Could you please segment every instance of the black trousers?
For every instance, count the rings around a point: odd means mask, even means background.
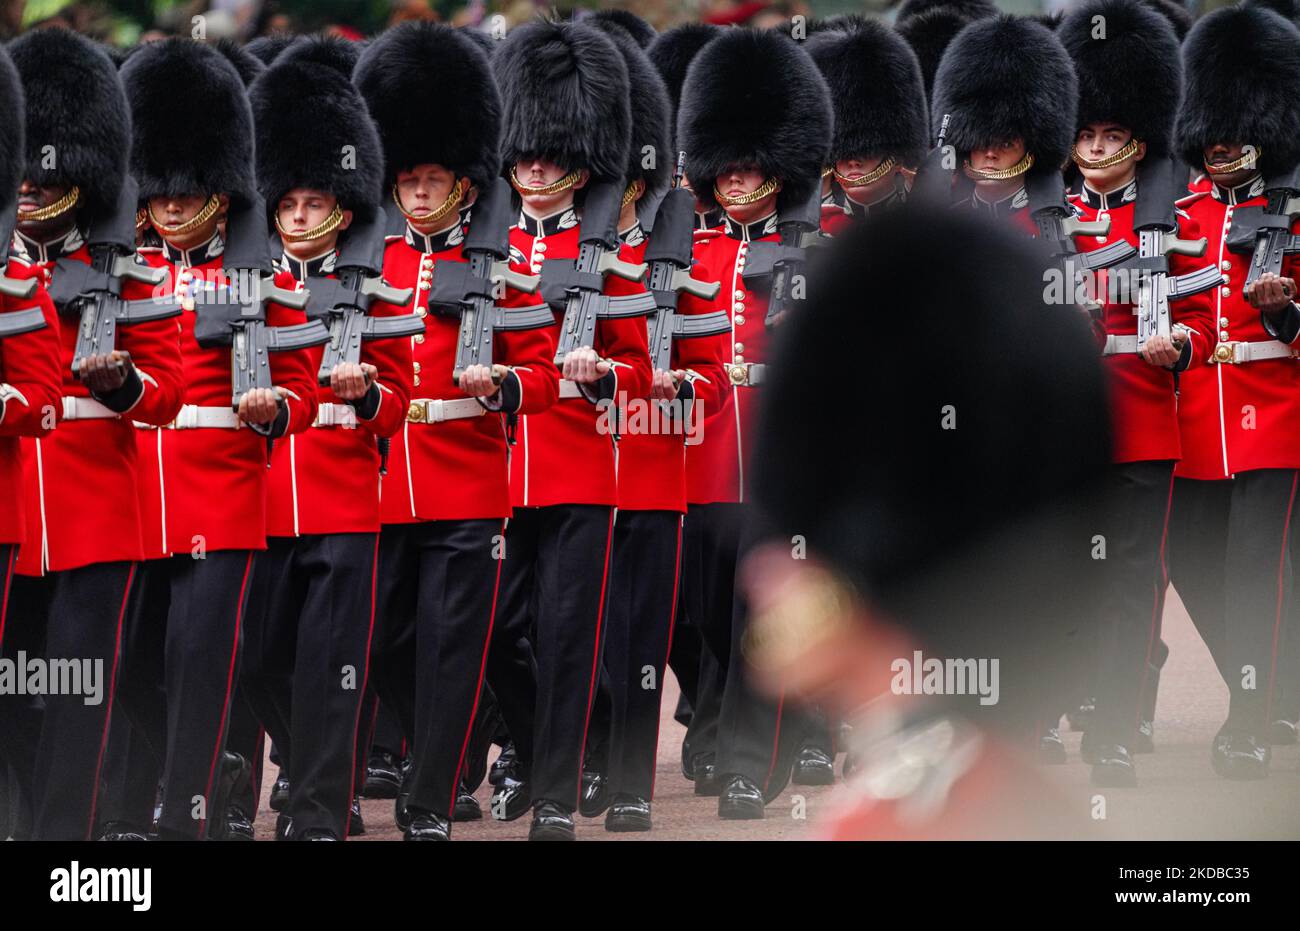
[[[533,800],[549,800],[570,810],[577,809],[586,734],[600,667],[600,652],[614,519],[611,506],[559,505],[517,509],[507,528],[507,557],[503,567],[499,603],[488,666],[488,677],[531,783]]]
[[[607,768],[613,793],[652,799],[663,686],[672,639],[678,591],[682,536],[682,515],[668,511],[622,511],[616,520],[610,573],[604,662],[611,688],[611,726]]]
[[[294,833],[319,829],[344,839],[354,790],[355,760],[361,706],[366,687],[376,594],[377,533],[344,533],[268,539],[268,548],[254,559],[240,686],[252,710],[275,742],[291,788],[285,813],[292,818]]]
[[[14,577],[9,587],[4,653],[12,658],[20,647],[31,657],[47,660],[51,675],[59,662],[77,665],[83,677],[80,690],[44,694],[37,730],[36,704],[20,696],[4,696],[0,701],[17,720],[0,728],[6,742],[15,737],[12,759],[24,783],[28,772],[35,803],[32,836],[39,840],[88,840],[94,838],[100,780],[107,742],[127,600],[133,568],[130,562],[109,562],[51,573],[39,578]],[[98,695],[90,695],[85,675],[91,675]],[[30,648],[40,640],[44,644],[33,653]]]
[[[413,734],[408,807],[450,817],[454,808],[460,772],[466,758],[486,671],[488,650],[498,609],[498,591],[508,550],[504,520],[430,521],[384,527],[380,537],[379,585],[381,622],[373,653],[381,702],[394,710],[408,732]]]
[[[1100,567],[1103,586],[1098,632],[1095,683],[1096,710],[1089,724],[1089,738],[1099,743],[1115,743],[1130,748],[1143,714],[1143,698],[1159,635],[1164,586],[1163,557],[1173,484],[1173,461],[1147,461],[1111,465],[1106,472],[1105,508],[1098,531],[1105,541],[1105,558]]]
[[[1292,595],[1291,533],[1299,472],[1295,470],[1256,470],[1221,481],[1176,480],[1170,521],[1170,576],[1230,691],[1230,710],[1222,732],[1248,734],[1265,741],[1276,692],[1284,623]]]

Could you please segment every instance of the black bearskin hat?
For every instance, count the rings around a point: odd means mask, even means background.
[[[596,182],[621,179],[626,170],[631,142],[630,86],[625,62],[611,39],[599,29],[581,24],[537,20],[514,29],[501,44],[492,61],[504,104],[503,157],[508,166],[529,157],[543,157],[569,170],[586,168]]]
[[[359,43],[338,36],[300,36],[276,57],[275,64],[279,64],[289,61],[310,61],[333,69],[347,78],[351,78],[362,50]]]
[[[720,26],[704,23],[687,23],[664,32],[657,37],[647,50],[648,57],[658,70],[663,79],[669,95],[674,128],[676,123],[676,116],[687,72],[691,63],[700,50],[722,32]]]
[[[1147,142],[1148,156],[1163,157],[1170,151],[1174,118],[1182,91],[1180,45],[1169,21],[1142,0],[1088,0],[1065,18],[1056,34],[1074,61],[1079,86],[1078,127],[1095,122],[1115,122],[1130,129],[1136,139]],[[1104,34],[1094,38],[1096,22],[1104,23]]]
[[[1261,6],[1238,5],[1213,11],[1195,24],[1183,45],[1185,91],[1176,126],[1176,146],[1180,157],[1190,165],[1202,165],[1204,148],[1219,141],[1253,145],[1259,152],[1259,164],[1267,174],[1289,171],[1300,161],[1300,29],[1276,13]]]
[[[632,138],[625,179],[629,184],[639,179],[645,182],[645,197],[652,198],[666,190],[671,180],[676,158],[672,148],[671,107],[663,79],[631,36],[616,19],[593,16],[584,21],[608,34],[621,53],[627,68],[631,90]],[[648,162],[652,167],[644,167]]]
[[[1161,14],[1168,20],[1180,43],[1184,39],[1191,27],[1194,20],[1192,13],[1181,3],[1176,0],[1143,0],[1144,3]]]
[[[131,116],[117,69],[102,46],[67,29],[50,28],[31,31],[10,43],[8,49],[25,97],[25,177],[42,186],[80,187],[80,202],[88,211],[108,210],[113,208],[127,174],[131,134]]]
[[[602,9],[594,12],[582,18],[581,22],[592,25],[607,24],[614,24],[624,29],[642,50],[646,50],[658,35],[655,29],[644,19],[632,12],[621,9]]]
[[[142,198],[170,195],[227,193],[236,200],[249,200],[255,195],[253,123],[247,94],[236,68],[215,48],[190,39],[174,38],[145,45],[130,57],[121,71],[135,126],[130,159]],[[189,120],[176,112],[176,94],[183,87]]]
[[[1052,703],[1045,696],[1067,688],[1069,646],[1096,607],[1096,567],[1085,544],[1097,481],[1108,461],[1108,419],[1104,374],[1085,320],[1069,308],[1044,304],[1040,256],[1033,242],[968,211],[919,209],[886,214],[853,228],[832,242],[816,292],[803,312],[778,334],[773,369],[778,373],[763,401],[752,489],[773,538],[801,534],[813,554],[866,599],[873,614],[897,625],[933,656],[1000,656],[1003,704],[985,707],[969,696],[949,701],[1001,728]],[[829,385],[799,377],[799,360],[823,357],[836,345],[871,340],[888,319],[891,335],[906,344],[944,327],[960,327],[973,311],[983,323],[973,345],[935,369],[897,355],[864,372],[837,368]],[[882,440],[866,460],[828,454],[844,426],[844,415],[816,402],[830,393],[868,399],[852,418]],[[956,304],[934,291],[917,303],[907,283],[919,276],[972,284]],[[1007,406],[1029,406],[1008,419]],[[901,303],[911,310],[900,316],[889,311]]]
[[[483,29],[466,25],[457,27],[459,32],[473,40],[484,52],[490,59],[495,51],[498,41],[488,32]]]
[[[916,54],[922,73],[927,99],[932,99],[935,74],[945,51],[953,39],[972,20],[956,11],[943,7],[936,7],[898,22],[896,28]]]
[[[379,137],[365,103],[355,86],[335,67],[307,55],[295,56],[296,45],[279,57],[253,86],[250,95],[256,132],[256,164],[258,188],[271,211],[288,190],[301,187],[331,192],[342,206],[367,219],[381,202],[385,162]],[[308,39],[309,44],[324,45],[318,40]]]
[[[283,51],[299,37],[295,34],[281,33],[275,33],[267,35],[260,36],[249,41],[246,46],[246,50],[265,64],[269,66],[278,56]]]
[[[1076,132],[1078,87],[1072,61],[1053,32],[1028,18],[1001,16],[978,20],[966,27],[952,42],[942,60],[936,76],[930,115],[935,136],[945,114],[952,116],[945,142],[962,155],[991,143],[1020,137],[1035,160],[1030,173],[1059,172],[1071,150]]]
[[[385,183],[392,185],[398,172],[425,163],[440,165],[481,187],[499,175],[501,168],[499,149],[502,115],[501,102],[487,55],[476,41],[461,31],[442,24],[407,22],[388,30],[369,44],[357,64],[353,79],[367,103],[377,127],[385,158]],[[444,103],[427,116],[412,113],[413,102],[437,96]]]
[[[999,16],[999,10],[996,4],[990,0],[905,0],[900,6],[895,22],[901,22],[906,19],[936,9],[948,9],[971,20]]]
[[[0,124],[11,129],[0,137],[0,196],[0,208],[8,218],[14,214],[17,191],[21,185],[27,164],[27,155],[24,144],[25,132],[24,97],[21,79],[7,52],[0,47]]]
[[[688,72],[678,115],[678,147],[687,151],[687,174],[695,180],[694,188],[700,201],[714,207],[713,179],[733,165],[754,163],[765,176],[778,178],[784,186],[778,199],[779,206],[804,202],[820,184],[821,172],[829,155],[833,120],[826,83],[804,48],[781,33],[740,28],[724,32],[698,54]]]
[[[246,87],[250,87],[255,80],[266,70],[267,64],[249,52],[246,47],[239,45],[235,40],[228,38],[222,38],[214,43],[214,47],[226,57],[236,69]]]
[[[865,21],[848,31],[823,30],[809,39],[806,47],[829,86],[834,116],[834,127],[829,163],[856,156],[893,157],[903,165],[915,167],[928,148],[928,127],[925,95],[917,57],[902,38],[890,28],[876,21]]]

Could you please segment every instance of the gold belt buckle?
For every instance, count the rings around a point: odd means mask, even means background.
[[[1221,342],[1216,345],[1212,358],[1217,364],[1233,364],[1236,362],[1235,355],[1235,344],[1230,342]]]
[[[733,363],[728,366],[728,374],[731,384],[738,386],[743,386],[749,383],[749,371],[747,363]]]
[[[425,405],[417,401],[410,402],[407,414],[407,421],[411,423],[423,423],[426,421],[427,413]]]

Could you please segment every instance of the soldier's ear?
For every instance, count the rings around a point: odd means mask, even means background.
[[[474,186],[469,178],[466,176],[458,179],[464,193],[462,199],[462,206],[470,206],[476,201],[478,194],[478,188]]]
[[[222,193],[217,195],[218,205],[218,216],[224,219],[228,213],[230,205],[230,198],[228,194]]]
[[[1137,163],[1144,159],[1147,151],[1147,145],[1145,141],[1138,142],[1138,144],[1134,158]]]
[[[573,186],[575,190],[585,187],[589,180],[590,176],[590,172],[586,169],[582,169],[579,173],[579,178]]]
[[[353,220],[353,211],[345,209],[341,211],[341,216],[342,218],[338,228],[341,231],[348,229]]]

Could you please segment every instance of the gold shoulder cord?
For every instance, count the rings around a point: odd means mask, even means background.
[[[219,198],[214,193],[195,216],[189,220],[173,226],[166,225],[153,214],[151,205],[146,208],[149,221],[163,237],[185,235],[201,227],[215,215],[220,206]]]
[[[1134,156],[1138,150],[1141,141],[1134,138],[1120,150],[1113,154],[1095,161],[1091,161],[1080,155],[1076,146],[1071,149],[1071,158],[1081,169],[1096,170],[1107,168],[1120,163]]]
[[[865,186],[875,182],[884,177],[895,168],[897,163],[893,157],[887,157],[876,168],[861,177],[854,179],[847,178],[836,170],[834,174],[837,181],[842,187],[853,188]]]
[[[428,215],[421,216],[412,214],[404,207],[399,196],[396,183],[392,188],[392,197],[399,210],[407,220],[420,225],[424,225],[438,222],[458,207],[464,195],[463,179],[457,181],[442,204]]]
[[[773,193],[778,185],[777,179],[773,177],[767,180],[752,192],[732,198],[726,195],[714,185],[714,195],[720,205],[725,207],[747,205],[759,201]]]
[[[1034,163],[1034,157],[1032,153],[1027,153],[1017,164],[1006,169],[994,169],[988,170],[974,168],[967,159],[963,165],[963,170],[967,177],[974,181],[987,180],[994,181],[1009,180],[1025,173]]]
[[[344,218],[341,206],[336,203],[329,216],[316,227],[299,233],[294,233],[287,230],[282,226],[277,212],[275,218],[275,225],[284,242],[303,242],[313,240],[326,235],[338,228]]]
[[[41,208],[28,211],[20,211],[17,218],[24,222],[40,222],[54,218],[66,212],[74,207],[78,201],[80,192],[79,187],[73,186],[65,195],[53,203]]]

